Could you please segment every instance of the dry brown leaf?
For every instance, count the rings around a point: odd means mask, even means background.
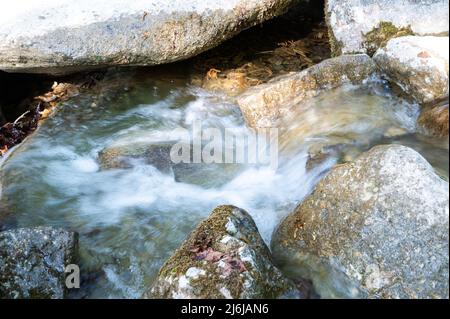
[[[206,75],[208,79],[217,79],[218,75],[221,71],[217,69],[211,68],[207,73]]]
[[[3,156],[8,150],[8,146],[6,145],[2,148],[0,148],[0,155]]]
[[[240,259],[231,257],[232,256],[226,256],[221,260],[225,262],[225,267],[223,271],[223,275],[226,277],[228,276],[235,271],[241,273],[246,271],[246,268],[244,264]]]
[[[419,58],[430,58],[431,56],[427,51],[423,51],[421,52],[417,55]]]
[[[216,262],[220,260],[224,255],[223,253],[216,251],[215,251],[210,247],[206,248],[208,249],[202,250],[199,248],[195,248],[190,251],[195,253],[196,253],[195,259],[199,260],[204,260],[210,262]]]

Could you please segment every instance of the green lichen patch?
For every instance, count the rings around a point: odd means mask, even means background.
[[[393,38],[405,36],[412,35],[414,34],[410,26],[404,27],[396,27],[393,23],[389,22],[381,21],[379,25],[369,32],[363,35],[364,40],[363,42],[363,46],[366,50],[369,56],[373,56],[379,47],[384,47],[389,40]]]
[[[342,49],[344,45],[342,41],[338,41],[335,36],[333,30],[330,20],[330,13],[328,10],[328,0],[325,0],[324,11],[324,15],[326,23],[328,27],[328,35],[330,48],[332,57],[336,57],[342,55]]]

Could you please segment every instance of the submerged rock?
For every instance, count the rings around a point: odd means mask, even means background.
[[[292,0],[264,0],[256,1],[234,0],[221,1],[215,0],[164,1],[160,0],[135,0],[125,4],[119,0],[80,1],[62,0],[57,3],[40,0],[27,0],[25,8],[23,2],[11,4],[0,10],[0,70],[12,72],[67,73],[95,67],[122,65],[154,65],[172,62],[191,57],[209,49],[230,38],[245,29],[281,14],[298,1]]]
[[[449,135],[449,103],[448,98],[435,104],[428,105],[423,109],[421,114],[418,119],[418,123],[419,127],[423,130],[425,134],[438,137],[444,137]]]
[[[335,166],[331,171],[316,187],[313,193],[284,220],[276,231],[272,243],[274,256],[296,270],[297,275],[312,280],[319,295],[326,298],[449,298],[449,184],[436,175],[433,169],[425,159],[412,149],[398,145],[377,146],[361,156],[354,162]]]
[[[420,103],[428,103],[438,99],[448,97],[449,91],[449,37],[436,37],[428,36],[424,37],[412,36],[391,39],[384,48],[380,48],[375,54],[374,59],[379,67],[386,75],[390,80],[398,85],[407,93],[411,95]]]
[[[57,299],[66,297],[65,272],[65,267],[76,262],[77,255],[78,235],[75,233],[60,229],[56,229],[51,227],[38,227],[34,228],[24,228],[0,232],[0,298],[48,298]]]
[[[376,73],[376,65],[369,56],[363,54],[361,55],[347,55],[326,60],[300,72],[278,77],[268,82],[248,90],[238,98],[238,103],[248,126],[257,128],[262,127],[271,127],[276,126],[278,120],[290,112],[291,110],[304,101],[319,95],[322,91],[338,87],[348,83],[359,84]]]
[[[186,144],[189,149],[191,162],[187,163],[174,163],[171,158],[171,152],[173,145],[177,142],[162,142],[160,143],[137,143],[108,147],[103,150],[99,153],[98,159],[100,166],[103,170],[112,169],[129,169],[138,164],[152,165],[160,171],[165,174],[173,175],[176,182],[198,185],[205,187],[216,187],[221,186],[230,181],[247,167],[246,165],[234,163],[193,163],[192,158],[193,149],[192,145]]]
[[[130,144],[108,147],[101,151],[98,156],[101,169],[117,169],[119,168],[124,169],[133,167],[133,161],[142,161],[147,164],[155,166],[159,170],[165,173],[171,172],[172,163],[170,157],[170,151],[173,143],[155,143],[153,144],[143,143],[137,144]]]
[[[326,19],[329,29],[330,39],[333,55],[361,53],[373,54],[376,49],[384,45],[386,41],[394,37],[402,36],[410,34],[421,35],[440,35],[449,31],[449,25],[448,0],[426,0],[422,1],[410,0],[403,1],[395,0],[327,0],[325,9]]]
[[[264,298],[274,298],[279,297],[295,290],[293,284],[282,276],[279,270],[273,265],[269,250],[263,241],[253,220],[248,213],[236,207],[230,206],[218,206],[208,218],[199,224],[189,237],[164,265],[161,269],[159,275],[151,289],[144,297],[149,298],[174,298],[178,299],[215,298],[237,298],[241,299]]]

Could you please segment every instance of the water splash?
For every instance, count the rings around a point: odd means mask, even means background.
[[[393,97],[379,82],[365,88],[351,86],[328,92],[312,102],[299,105],[292,118],[285,121],[280,138],[279,168],[275,171],[267,167],[249,166],[217,186],[202,186],[201,180],[194,184],[177,182],[172,174],[160,172],[153,166],[137,160],[130,169],[101,170],[98,161],[98,153],[105,147],[176,140],[178,128],[189,128],[193,119],[201,119],[209,126],[247,130],[237,106],[229,98],[180,84],[161,83],[150,78],[142,82],[126,83],[126,87],[133,86],[134,90],[116,91],[111,98],[103,91],[101,99],[95,94],[82,96],[65,105],[3,163],[1,182],[3,189],[2,201],[15,216],[18,226],[51,225],[69,228],[80,233],[81,264],[85,277],[81,291],[82,297],[120,297],[137,298],[148,288],[162,264],[179,245],[200,220],[206,217],[216,205],[232,204],[247,210],[254,218],[264,240],[268,243],[275,227],[313,188],[320,178],[335,164],[350,154],[354,156],[376,144],[386,140],[393,128],[403,136],[414,136],[417,107]],[[430,146],[424,140],[409,143],[414,147],[424,150],[432,159],[439,146]],[[330,152],[312,165],[308,165],[312,153],[337,146],[340,152]],[[218,167],[217,178],[221,178],[228,173]]]

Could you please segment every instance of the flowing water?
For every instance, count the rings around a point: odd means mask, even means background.
[[[448,139],[443,141],[430,140],[416,133],[415,123],[419,108],[393,96],[384,83],[375,81],[362,87],[348,86],[324,93],[316,99],[297,107],[291,119],[284,120],[279,136],[279,164],[276,170],[268,166],[243,165],[238,173],[224,169],[220,165],[212,166],[208,174],[199,173],[189,182],[178,182],[172,173],[162,172],[143,161],[135,161],[129,168],[101,169],[98,158],[99,151],[111,146],[173,141],[179,128],[190,128],[193,119],[203,119],[202,126],[247,130],[238,107],[227,97],[211,93],[189,85],[188,77],[181,71],[164,73],[123,71],[115,74],[104,80],[105,84],[60,106],[57,112],[43,123],[38,131],[14,151],[1,165],[2,204],[7,214],[8,227],[20,227],[42,225],[62,226],[80,233],[80,263],[82,275],[82,287],[72,297],[97,297],[138,298],[150,286],[162,264],[180,244],[201,219],[205,218],[214,207],[221,204],[232,204],[245,209],[253,216],[265,241],[269,243],[274,228],[312,189],[319,179],[336,163],[352,159],[360,153],[379,143],[401,143],[416,149],[427,158],[444,178],[448,178]],[[213,179],[217,179],[217,183],[209,183]]]

